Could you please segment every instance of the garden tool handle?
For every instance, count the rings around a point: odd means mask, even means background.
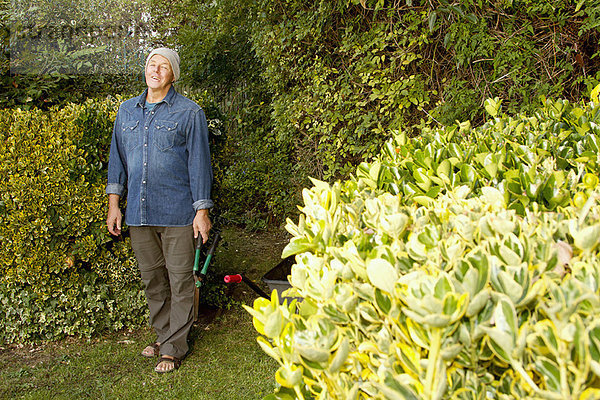
[[[265,299],[270,299],[270,296],[251,280],[244,276],[240,274],[234,275],[226,275],[223,280],[227,283],[236,283],[243,282],[245,283],[258,294],[262,297],[267,298]]]
[[[199,265],[200,250],[197,244],[196,253],[196,259],[199,261],[195,261],[194,270],[195,274],[197,278],[195,283],[196,287],[200,288],[202,286],[202,282],[206,276],[209,264],[215,252],[217,245],[221,238],[220,232],[217,232],[214,238],[211,246],[207,254],[203,267],[201,271],[199,271]],[[202,243],[201,237],[198,242]],[[202,244],[200,244],[201,249]]]
[[[238,283],[242,282],[242,277],[240,274],[236,274],[234,275],[226,275],[224,278],[224,282],[227,283]]]
[[[194,265],[193,270],[196,275],[199,271],[199,267],[201,251],[203,245],[203,241],[201,236],[199,236],[196,243],[195,250],[195,251]]]

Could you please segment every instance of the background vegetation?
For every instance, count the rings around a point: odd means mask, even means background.
[[[137,325],[145,320],[145,299],[137,278],[138,271],[126,237],[116,240],[107,236],[103,215],[106,211],[105,174],[112,122],[119,103],[114,99],[109,101],[89,100],[82,104],[73,104],[60,108],[54,107],[50,111],[10,109],[0,110],[0,171],[5,178],[0,183],[0,237],[4,250],[0,256],[0,308],[3,317],[0,321],[0,342],[21,342],[55,339],[74,334],[86,337],[105,329],[116,330]]]
[[[42,108],[47,109],[55,105],[63,105],[70,102],[82,102],[87,98],[104,97],[108,94],[122,93],[129,94],[137,93],[143,86],[141,64],[149,47],[153,29],[153,21],[149,16],[147,1],[127,2],[119,0],[98,1],[94,0],[80,0],[75,3],[69,0],[56,0],[42,3],[32,0],[2,0],[0,4],[0,85],[3,95],[0,99],[0,107]]]
[[[191,87],[207,91],[214,100],[223,123],[223,138],[217,154],[234,154],[219,165],[218,184],[228,208],[237,214],[279,221],[283,216],[294,214],[300,188],[306,185],[308,176],[324,179],[344,177],[362,160],[374,156],[395,128],[414,136],[424,124],[446,125],[468,120],[477,123],[483,121],[482,105],[486,98],[501,97],[507,113],[530,110],[539,104],[539,95],[578,101],[597,84],[599,77],[598,49],[600,16],[600,2],[546,1],[434,1],[330,0],[317,2],[297,0],[217,1],[181,2],[169,4],[170,16],[161,25],[173,35],[165,37],[165,42],[181,49],[186,82]]]
[[[25,26],[44,33],[67,22],[56,10],[67,9],[63,0],[55,0],[40,11],[15,15],[8,1],[3,3],[3,91],[8,95],[0,106],[47,106],[120,92],[128,95],[138,93],[143,84],[140,74],[144,48],[165,44],[180,49],[183,66],[181,90],[205,98],[204,105],[222,136],[214,146],[216,181],[215,195],[232,218],[253,227],[264,227],[267,222],[282,222],[285,216],[296,212],[300,189],[308,184],[307,176],[323,179],[344,177],[359,161],[373,156],[395,128],[414,135],[424,124],[445,125],[467,120],[477,123],[483,120],[482,107],[485,98],[501,97],[507,112],[529,110],[537,104],[540,95],[577,101],[600,80],[598,54],[600,2],[563,0],[550,3],[540,0],[487,2],[470,0],[438,1],[326,0],[322,1],[240,0],[145,2],[122,5],[117,0],[107,3],[107,8],[94,12],[94,2],[82,2],[80,13],[93,16],[78,22],[82,30],[99,27],[111,32],[101,40],[75,34],[64,48],[45,47],[19,53],[19,60],[42,54],[44,59],[53,60],[42,74],[18,74],[7,68],[18,54],[11,53],[10,35],[24,18],[33,19]],[[115,43],[125,33],[144,40],[145,46],[127,50],[127,42]],[[110,66],[102,54],[131,54],[130,61],[117,57]],[[105,22],[106,9],[120,10]]]
[[[72,333],[88,335],[96,329],[117,329],[143,320],[135,311],[130,317],[112,306],[120,296],[129,298],[131,311],[143,309],[136,278],[128,272],[127,289],[111,277],[111,266],[131,271],[133,261],[126,242],[109,239],[103,227],[105,201],[102,191],[108,142],[117,99],[106,96],[138,94],[143,85],[140,73],[146,48],[164,44],[180,49],[183,79],[178,89],[202,103],[210,120],[215,178],[214,196],[223,214],[252,230],[296,216],[302,188],[309,185],[308,176],[328,180],[346,177],[361,161],[375,157],[395,129],[415,138],[424,129],[470,120],[474,126],[485,121],[482,104],[486,98],[502,97],[504,110],[510,113],[537,108],[540,95],[576,101],[587,95],[600,79],[598,55],[600,1],[447,1],[325,0],[318,2],[298,0],[210,0],[137,3],[142,9],[131,10],[117,1],[107,3],[102,12],[94,12],[94,2],[81,2],[80,14],[91,15],[85,25],[80,19],[68,20],[60,11],[74,8],[69,3],[57,0],[42,8],[18,7],[28,2],[0,2],[2,49],[0,59],[3,112],[0,116],[3,176],[0,215],[4,227],[0,235],[8,250],[2,260],[3,282],[2,307],[7,341],[53,338]],[[37,47],[15,50],[10,39],[24,27],[48,34],[54,29],[44,21],[76,27],[100,27],[123,40],[122,26],[149,33],[132,52],[135,66],[118,56],[109,64],[101,54],[119,54],[115,41],[91,42],[95,34],[70,35],[62,46],[44,42]],[[53,322],[43,333],[29,310],[34,306],[46,310]],[[46,61],[47,68],[35,72],[11,67],[38,57]],[[87,331],[71,328],[79,318],[89,322]],[[83,287],[92,288],[86,296],[68,291]],[[116,16],[107,26],[103,24],[107,14]]]

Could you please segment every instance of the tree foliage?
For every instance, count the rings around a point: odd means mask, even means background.
[[[171,18],[163,22],[171,34],[170,41],[181,47],[185,70],[191,78],[188,84],[209,90],[221,114],[227,152],[253,147],[273,174],[293,175],[295,180],[282,187],[297,194],[308,176],[326,179],[344,176],[363,160],[373,156],[395,128],[415,135],[423,125],[452,125],[456,120],[482,122],[485,117],[481,111],[485,98],[501,97],[508,112],[533,109],[541,94],[575,101],[587,94],[600,78],[597,44],[599,40],[600,1],[575,2],[564,0],[550,3],[544,0],[486,2],[473,0],[448,1],[326,0],[316,2],[300,0],[217,1],[175,1],[169,4]],[[222,167],[240,179],[238,172],[254,169],[253,157],[241,155]],[[290,213],[294,203],[269,194],[267,200]],[[274,211],[267,206],[258,208],[267,214]],[[261,186],[261,194],[274,187]],[[252,196],[260,191],[244,190]],[[270,143],[270,148],[261,147],[261,143]],[[293,164],[291,171],[284,162]]]
[[[252,37],[254,47],[264,66],[263,73],[273,93],[274,127],[280,137],[291,138],[305,163],[309,174],[322,177],[335,176],[348,170],[346,166],[371,155],[387,137],[386,129],[407,129],[431,116],[444,125],[458,120],[481,120],[480,110],[485,98],[498,96],[504,99],[509,111],[530,107],[541,93],[578,100],[587,86],[595,83],[600,68],[596,57],[598,38],[598,7],[588,2],[576,5],[569,1],[548,3],[544,1],[511,2],[439,1],[324,1],[317,3],[299,1],[287,2],[262,0],[259,6]]]
[[[142,83],[141,76],[144,55],[150,43],[153,29],[147,7],[145,2],[130,3],[117,0],[104,1],[88,0],[75,3],[69,0],[55,0],[43,3],[29,0],[17,0],[2,3],[0,34],[2,42],[2,53],[0,57],[1,86],[6,96],[0,100],[0,107],[40,107],[46,109],[55,104],[82,101],[89,97],[95,97],[112,93],[131,93],[139,91]]]

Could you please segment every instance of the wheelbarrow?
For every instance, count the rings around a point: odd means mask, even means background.
[[[291,268],[295,262],[294,256],[290,256],[284,259],[273,268],[263,275],[262,280],[268,287],[270,292],[276,289],[281,304],[284,299],[294,299],[283,295],[282,295],[284,291],[292,287],[287,278],[291,273]],[[233,275],[226,275],[223,280],[227,283],[238,283],[242,282],[247,285],[259,295],[270,300],[270,296],[266,293],[255,283],[242,274],[235,274]],[[300,302],[301,298],[294,298],[299,300]]]

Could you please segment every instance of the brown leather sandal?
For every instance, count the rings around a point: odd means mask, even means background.
[[[160,355],[160,346],[158,343],[154,342],[145,347],[141,353],[141,355],[148,358],[152,358]]]
[[[155,372],[160,373],[165,373],[172,372],[180,367],[182,361],[174,357],[166,356],[161,356],[159,359],[157,364],[155,368]],[[171,363],[173,367],[165,370],[162,370],[158,369],[158,366],[162,363]]]

